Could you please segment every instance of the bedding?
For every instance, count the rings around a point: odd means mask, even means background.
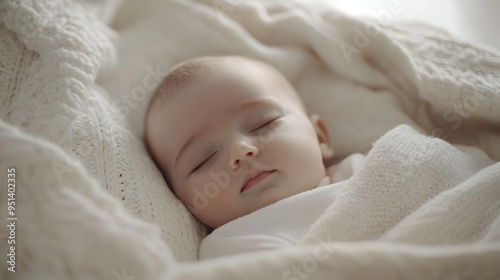
[[[337,164],[330,167],[326,170],[327,174],[315,189],[303,192],[281,200],[244,216],[229,222],[213,230],[213,232],[202,240],[199,252],[199,259],[203,260],[223,256],[256,251],[278,249],[296,245],[305,235],[309,228],[335,199],[338,191],[347,184],[339,184],[348,179],[363,166],[365,158],[362,154],[352,154]]]
[[[1,2],[0,15],[0,169],[0,209],[7,209],[7,169],[16,169],[16,199],[15,264],[2,262],[0,269],[2,279],[303,279],[351,278],[408,279],[498,279],[500,275],[499,215],[500,105],[500,54],[497,50],[460,41],[437,29],[421,24],[392,22],[389,11],[377,11],[377,19],[358,19],[341,14],[326,6],[298,1],[210,1],[26,0]],[[187,58],[215,54],[251,56],[271,64],[283,73],[297,89],[309,110],[319,113],[326,121],[338,160],[352,153],[371,153],[359,175],[348,181],[350,186],[340,203],[331,205],[306,235],[302,246],[197,262],[199,244],[206,231],[168,189],[161,175],[147,155],[140,138],[142,118],[149,95],[169,67]],[[11,253],[6,241],[13,234],[4,227],[0,232],[2,254]],[[0,210],[1,220],[6,221],[7,213]],[[351,202],[361,206],[355,212]],[[366,194],[374,194],[372,203]],[[392,207],[378,208],[382,204]]]

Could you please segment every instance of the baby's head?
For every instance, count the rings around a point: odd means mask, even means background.
[[[326,174],[323,161],[333,156],[326,127],[317,115],[308,116],[300,99],[290,84],[277,70],[262,62],[240,57],[203,57],[184,62],[174,68],[160,84],[153,95],[146,116],[145,140],[151,155],[166,178],[169,185],[180,200],[200,221],[212,228],[217,228],[232,220],[282,199],[316,187]]]

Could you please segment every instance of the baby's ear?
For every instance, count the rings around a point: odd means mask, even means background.
[[[315,114],[311,115],[310,120],[316,132],[318,139],[323,160],[331,159],[333,157],[334,153],[330,140],[328,133],[328,131],[325,124],[319,115]]]

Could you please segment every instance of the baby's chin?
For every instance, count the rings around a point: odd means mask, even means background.
[[[308,190],[308,189],[293,190],[292,193],[289,188],[285,188],[282,186],[274,186],[263,190],[259,195],[261,200],[261,204],[260,202],[259,205],[258,209],[268,206],[277,202],[295,195]],[[257,210],[256,208],[254,211]]]

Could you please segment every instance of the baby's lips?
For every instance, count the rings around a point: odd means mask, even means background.
[[[248,189],[262,181],[275,172],[275,170],[265,170],[254,173],[253,174],[253,175],[247,177],[247,179],[245,179],[245,182],[242,187],[241,192],[242,192]]]

